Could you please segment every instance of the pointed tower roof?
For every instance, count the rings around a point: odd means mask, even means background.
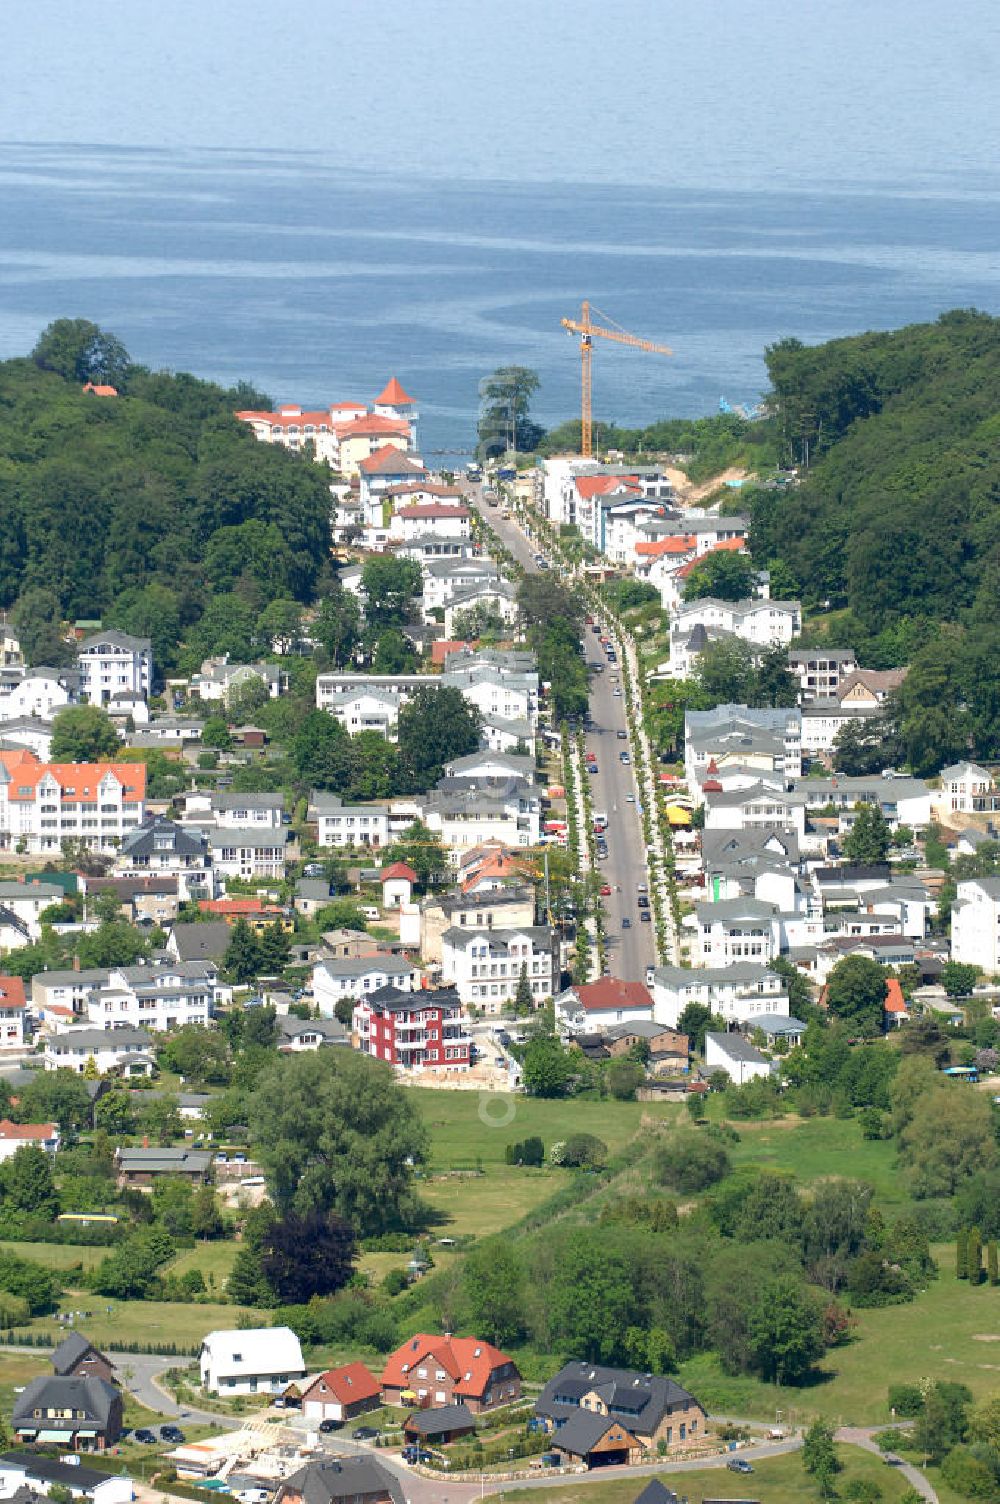
[[[375,406],[389,406],[396,407],[413,405],[414,399],[408,395],[396,377],[394,375],[389,381],[381,393],[375,400]]]

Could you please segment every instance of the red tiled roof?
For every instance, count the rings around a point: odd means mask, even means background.
[[[26,994],[23,980],[17,976],[0,975],[0,1006],[7,1008],[24,1008],[26,1004]]]
[[[260,898],[224,898],[213,900],[199,900],[198,907],[201,912],[216,914],[224,916],[231,915],[281,914],[282,910],[279,906],[265,904]]]
[[[450,1376],[457,1394],[480,1395],[486,1390],[491,1372],[498,1367],[513,1362],[510,1357],[492,1345],[476,1338],[450,1338],[420,1333],[407,1341],[388,1358],[382,1376],[382,1386],[406,1389],[416,1380],[416,1369],[427,1359],[431,1359]]]
[[[908,1013],[908,1007],[899,980],[895,978],[886,978],[887,995],[883,1007],[885,1012],[891,1014],[903,1014]]]
[[[598,475],[594,476],[578,476],[575,483],[579,494],[585,499],[590,499],[597,495],[605,495],[617,489],[627,489],[641,491],[637,476]]]
[[[658,557],[666,555],[681,554],[690,552],[696,548],[696,538],[688,535],[677,535],[653,541],[641,541],[636,544],[635,549],[637,556],[644,557]]]
[[[414,399],[408,395],[396,377],[393,376],[380,394],[375,400],[376,405],[395,406],[413,405]]]
[[[436,503],[416,503],[399,509],[399,515],[405,518],[426,519],[467,518],[471,515],[468,507]]]
[[[431,663],[436,666],[442,666],[448,654],[455,651],[471,648],[473,644],[460,640],[436,639],[431,645]]]
[[[88,392],[100,397],[114,397],[118,395],[117,389],[114,386],[106,384],[95,384],[88,381],[83,387],[83,392]]]
[[[136,800],[145,799],[146,769],[143,763],[120,764],[107,762],[70,764],[43,763],[32,753],[26,751],[16,753],[0,752],[0,762],[11,776],[7,797],[9,802],[34,800],[36,786],[46,774],[51,775],[59,785],[63,799],[90,802],[97,799],[99,784],[110,773],[122,786],[126,795]]]
[[[359,468],[366,474],[426,474],[424,467],[412,459],[402,450],[394,445],[386,444],[381,446],[369,456],[360,461]]]
[[[388,867],[382,869],[380,873],[380,883],[385,884],[388,880],[399,879],[404,879],[412,883],[417,882],[417,875],[415,871],[401,860],[393,863]]]
[[[456,488],[432,482],[422,481],[413,481],[386,488],[382,494],[389,497],[393,497],[420,494],[441,498],[449,498],[461,503],[465,501],[464,493]]]
[[[592,983],[575,986],[573,990],[585,1011],[603,1011],[616,1008],[640,1008],[652,1010],[653,1003],[650,993],[643,983],[636,981],[625,981],[608,976]]]
[[[336,425],[335,431],[341,439],[356,436],[387,434],[394,434],[408,436],[410,432],[410,423],[404,419],[396,419],[376,414],[371,414]]]
[[[303,1399],[316,1397],[327,1392],[344,1406],[379,1397],[381,1384],[362,1362],[354,1362],[327,1371],[316,1378],[303,1393]]]
[[[326,411],[304,411],[296,409],[292,411],[280,410],[275,412],[244,410],[235,413],[236,418],[243,421],[268,422],[271,426],[288,427],[309,424],[316,426],[323,425],[330,426],[330,414]]]
[[[3,1119],[0,1123],[0,1141],[19,1140],[47,1140],[56,1137],[58,1130],[57,1125],[53,1123],[34,1123],[16,1124],[9,1120]]]

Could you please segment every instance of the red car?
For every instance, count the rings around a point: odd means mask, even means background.
[[[610,884],[605,883],[601,886],[600,891],[601,896],[610,896],[612,891]]]

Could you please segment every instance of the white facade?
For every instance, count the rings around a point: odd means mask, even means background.
[[[219,984],[216,966],[208,963],[171,961],[147,966],[111,968],[107,981],[91,991],[85,999],[86,1014],[91,1024],[103,1029],[116,1029],[124,1025],[137,1029],[164,1032],[190,1025],[207,1025],[213,1016],[216,1002],[231,996],[231,990]]]
[[[287,1326],[240,1330],[218,1330],[210,1332],[203,1338],[199,1361],[202,1387],[208,1392],[227,1395],[267,1393],[280,1394],[291,1383],[304,1377],[306,1371],[298,1337]]]
[[[828,756],[833,752],[835,739],[840,730],[847,725],[865,721],[878,712],[880,707],[875,704],[860,704],[842,703],[836,699],[816,697],[802,706],[802,752],[812,756]]]
[[[934,802],[944,812],[974,813],[978,809],[977,801],[985,801],[993,792],[993,778],[986,769],[967,761],[942,769],[940,776],[940,792]]]
[[[23,1147],[39,1148],[48,1154],[55,1154],[60,1144],[60,1135],[58,1125],[54,1123],[17,1125],[12,1123],[0,1123],[0,1162],[10,1159]]]
[[[143,818],[145,795],[145,767],[140,764],[45,764],[26,751],[20,763],[4,763],[9,754],[0,754],[0,848],[36,854],[60,853],[64,841],[73,840],[100,851],[114,851]]]
[[[515,999],[522,968],[526,968],[533,1001],[537,1005],[552,995],[554,982],[557,978],[553,963],[554,941],[549,926],[526,926],[512,930],[450,928],[442,935],[442,980],[454,985],[464,1006],[473,1005],[488,1014],[496,1014]]]
[[[336,795],[313,791],[309,798],[308,818],[317,823],[317,842],[320,847],[383,846],[389,842],[389,817],[386,809],[374,804],[347,805]]]
[[[99,1073],[120,1072],[125,1075],[150,1075],[154,1067],[151,1037],[145,1032],[131,1028],[99,1029],[88,1027],[69,1030],[46,1037],[42,1059],[46,1070],[69,1069],[83,1075],[91,1059]]]
[[[801,630],[802,613],[799,601],[786,601],[749,599],[735,602],[709,597],[703,597],[676,607],[671,624],[671,636],[689,633],[696,626],[728,632],[746,642],[762,647],[788,644]]]
[[[149,639],[140,639],[114,629],[107,629],[81,643],[77,651],[81,698],[92,704],[106,706],[118,694],[135,694],[146,701],[151,691],[153,668],[151,645]]]
[[[843,680],[858,669],[856,655],[853,649],[813,649],[796,649],[789,652],[788,661],[789,670],[799,682],[799,702],[804,705],[814,699],[836,698]]]
[[[959,882],[957,886],[957,897],[951,912],[951,957],[957,962],[979,966],[986,976],[992,977],[1000,974],[1000,878],[984,878]]]
[[[336,1003],[343,998],[356,997],[389,985],[403,991],[414,992],[420,989],[421,972],[406,960],[384,954],[369,957],[341,958],[320,962],[314,967],[312,979],[313,996],[322,1018],[334,1017]]]
[[[57,884],[44,883],[38,880],[27,882],[0,880],[0,910],[7,910],[25,930],[21,943],[39,940],[41,933],[41,915],[49,906],[61,903],[64,897],[63,889]]]
[[[774,905],[755,898],[735,898],[712,903],[698,903],[695,908],[700,965],[708,967],[727,967],[741,962],[766,963],[781,952],[781,920]]]
[[[705,1049],[705,1058],[707,1071],[722,1070],[734,1084],[741,1085],[755,1078],[769,1076],[772,1072],[772,1065],[763,1055],[738,1034],[723,1034],[710,1032],[706,1034]]]
[[[76,697],[65,681],[67,677],[52,670],[28,671],[22,675],[4,676],[0,683],[0,723],[22,718],[49,721],[62,709],[75,702]]]
[[[849,829],[855,817],[857,804],[868,802],[878,804],[891,828],[902,826],[921,829],[929,825],[931,818],[931,791],[923,780],[907,777],[852,777],[838,775],[828,778],[811,778],[798,780],[795,785],[796,796],[804,799],[807,811],[833,806],[839,814],[842,829]]]
[[[788,1013],[788,999],[783,979],[764,965],[741,963],[727,967],[702,968],[658,967],[652,970],[650,989],[653,999],[655,1023],[675,1029],[687,1003],[697,1003],[709,1007],[712,1013],[733,1022],[751,1021],[755,1014]]]

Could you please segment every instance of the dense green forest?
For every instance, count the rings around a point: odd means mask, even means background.
[[[258,442],[232,415],[237,407],[271,405],[265,396],[243,387],[228,391],[185,374],[155,373],[131,363],[117,341],[83,321],[61,320],[42,336],[31,357],[0,362],[0,606],[13,607],[29,638],[58,653],[57,619],[96,618],[152,638],[157,668],[194,670],[209,652],[253,655],[261,613],[276,599],[307,603],[314,598],[328,561],[330,496],[324,471],[307,460]],[[82,390],[87,379],[114,379],[118,397],[97,397]]]

